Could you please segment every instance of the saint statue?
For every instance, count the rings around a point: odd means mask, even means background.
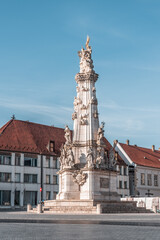
[[[64,136],[66,140],[66,143],[64,144],[68,144],[66,145],[71,144],[71,132],[68,126],[66,124],[65,131],[64,129],[65,135]]]

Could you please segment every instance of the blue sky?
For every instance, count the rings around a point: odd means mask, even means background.
[[[154,143],[158,149],[160,145],[160,30],[160,0],[154,0],[80,0],[26,0],[0,0],[0,84],[1,88],[0,101],[0,126],[4,125],[14,113],[17,119],[30,121],[54,126],[63,127],[67,124],[72,128],[73,123],[71,117],[73,110],[73,101],[76,91],[75,75],[79,70],[79,59],[77,53],[85,43],[87,34],[90,36],[95,70],[99,75],[99,79],[96,84],[100,116],[100,121],[105,121],[105,135],[111,143],[116,139],[124,143],[129,138],[132,144],[149,147]]]

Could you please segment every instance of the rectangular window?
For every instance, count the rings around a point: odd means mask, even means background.
[[[119,189],[122,189],[122,181],[119,181]]]
[[[120,175],[122,175],[122,167],[119,167]]]
[[[145,173],[141,173],[141,185],[145,185]]]
[[[50,175],[46,175],[46,184],[50,184]]]
[[[30,204],[33,205],[37,205],[37,191],[25,191],[24,194],[24,205]]]
[[[10,206],[11,204],[11,191],[5,190],[1,190],[0,193],[0,205],[6,206]]]
[[[154,186],[158,186],[158,175],[154,175]]]
[[[50,191],[46,191],[46,200],[50,200]]]
[[[124,174],[126,177],[127,173],[127,167],[124,167]]]
[[[11,182],[11,173],[8,173],[0,172],[0,182]]]
[[[38,167],[37,166],[37,158],[24,157],[24,166]]]
[[[15,166],[20,166],[20,156],[15,156]]]
[[[56,185],[58,184],[58,177],[55,175],[53,175],[53,184]]]
[[[11,156],[4,155],[0,155],[0,165],[11,165]]]
[[[37,174],[24,174],[24,183],[37,183]]]
[[[20,173],[15,173],[15,182],[18,182],[16,183],[20,182]]]
[[[46,158],[46,167],[49,168],[50,168],[50,159]]]
[[[127,181],[124,181],[124,189],[127,189]]]
[[[147,174],[147,185],[150,186],[152,185],[152,175],[151,174]]]
[[[57,169],[57,159],[53,159],[53,168],[56,169]]]
[[[55,142],[54,141],[50,141],[50,152],[55,152]]]
[[[19,207],[20,203],[20,191],[15,191],[15,205],[18,205]]]

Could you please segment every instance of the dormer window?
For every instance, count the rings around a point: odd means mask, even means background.
[[[55,152],[55,142],[54,141],[50,141],[50,152]]]

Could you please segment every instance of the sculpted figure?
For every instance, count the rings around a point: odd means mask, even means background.
[[[64,136],[66,140],[66,144],[71,144],[71,132],[68,126],[66,125],[64,132],[65,132],[65,136]]]
[[[74,157],[73,152],[71,148],[69,148],[67,152],[67,155],[65,160],[65,164],[66,166],[73,167],[74,163]]]
[[[89,47],[89,43],[90,39],[88,35],[87,35],[86,48],[88,51]]]
[[[87,152],[87,158],[86,159],[88,168],[93,168],[94,167],[93,160],[93,153],[92,148],[89,148]]]
[[[59,159],[60,165],[60,169],[64,169],[63,168],[65,161],[65,152],[64,145],[62,145],[60,151],[61,149],[61,154]]]
[[[115,157],[115,153],[113,148],[111,148],[109,152],[109,166],[110,168],[114,167],[114,166],[116,163]]]
[[[97,142],[99,146],[102,142],[102,140],[104,136],[104,122],[102,122],[101,125],[98,130],[97,137]]]
[[[103,162],[104,156],[104,152],[101,147],[98,147],[97,150],[97,157],[96,162],[98,169],[100,166]]]
[[[91,60],[91,55],[92,51],[90,46],[89,45],[89,37],[87,37],[86,48],[86,49],[85,51],[82,47],[81,51],[78,52],[78,54],[80,58],[80,73],[83,73],[94,72],[93,67],[94,69],[92,58]]]

